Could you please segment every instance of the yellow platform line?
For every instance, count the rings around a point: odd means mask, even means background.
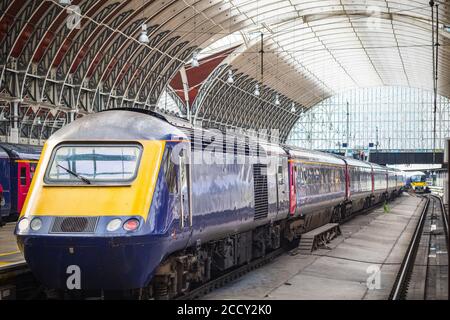
[[[0,253],[0,257],[5,256],[16,254],[21,252],[18,250],[17,251],[2,253]]]

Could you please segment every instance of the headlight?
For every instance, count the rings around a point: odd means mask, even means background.
[[[27,230],[29,226],[29,220],[27,218],[23,218],[18,224],[18,227],[19,231],[23,232]]]
[[[41,229],[42,225],[42,220],[39,218],[33,218],[30,224],[30,228],[34,231],[37,231]]]
[[[106,228],[108,232],[112,232],[115,231],[120,228],[120,227],[122,223],[121,219],[113,219],[108,223]]]
[[[124,230],[129,231],[136,231],[139,226],[139,220],[133,218],[126,221],[123,226]]]

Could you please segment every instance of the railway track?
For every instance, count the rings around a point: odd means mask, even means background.
[[[4,266],[0,270],[0,300],[30,300],[40,298],[42,298],[42,288],[32,274],[25,261],[23,261]]]
[[[410,244],[405,255],[395,282],[390,295],[389,299],[394,300],[431,300],[448,299],[448,217],[442,202],[441,198],[433,195],[424,196],[427,202],[421,214]]]

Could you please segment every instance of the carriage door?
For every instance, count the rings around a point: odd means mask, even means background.
[[[178,183],[179,187],[178,189],[179,193],[180,205],[180,225],[182,232],[191,229],[192,225],[192,215],[190,193],[191,182],[190,175],[190,165],[187,164],[187,153],[183,149],[179,156],[179,166]]]
[[[284,174],[285,174],[283,163],[281,163],[277,168],[276,176],[277,194],[277,214],[279,214],[282,212],[286,212],[287,207],[286,203],[287,197],[286,191],[285,191],[287,183],[285,180]]]
[[[289,211],[290,215],[294,215],[296,211],[297,206],[296,191],[296,175],[295,164],[293,161],[289,161],[289,197],[290,209]]]
[[[17,201],[17,213],[21,214],[20,213],[30,186],[30,169],[29,171],[30,166],[29,163],[25,162],[17,162],[17,169],[18,167],[17,175],[18,177],[17,182],[18,186]]]

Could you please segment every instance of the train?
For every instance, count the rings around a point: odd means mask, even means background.
[[[298,242],[302,234],[330,222],[339,222],[364,209],[394,198],[402,192],[406,180],[403,172],[374,164],[261,140],[244,134],[229,134],[226,139],[218,139],[212,129],[198,128],[177,119],[144,110],[113,109],[85,116],[60,129],[46,141],[31,187],[15,230],[18,245],[35,277],[51,292],[61,297],[72,294],[115,295],[140,299],[170,299],[181,295],[230,269],[247,263],[283,246]]]
[[[430,192],[429,185],[426,178],[427,178],[425,173],[420,171],[416,171],[412,172],[408,172],[407,174],[406,183],[406,187],[411,190],[417,193],[428,193]]]
[[[40,155],[42,147],[38,146],[6,143],[0,143],[0,188],[1,192],[0,199],[0,221],[11,221],[16,220],[20,213],[30,186]]]

